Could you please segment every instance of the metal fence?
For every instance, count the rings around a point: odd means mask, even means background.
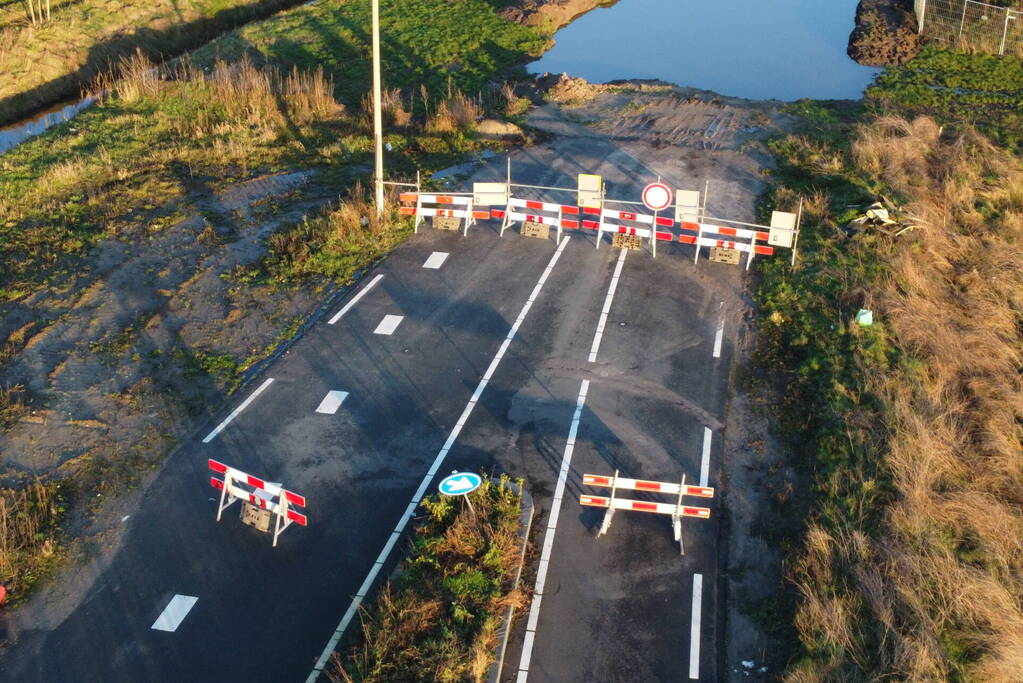
[[[918,33],[961,48],[970,49],[1001,55],[1009,54],[1023,57],[1023,4],[1015,3],[1015,7],[994,5],[972,0],[914,0],[914,7],[918,23]]]

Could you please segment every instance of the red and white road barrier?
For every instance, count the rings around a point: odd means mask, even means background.
[[[680,483],[651,481],[620,477],[617,470],[613,476],[583,474],[583,485],[611,488],[610,496],[580,495],[580,505],[603,508],[606,510],[597,538],[609,530],[615,510],[622,510],[671,515],[675,539],[680,545],[680,550],[684,554],[681,523],[682,517],[692,517],[709,520],[711,512],[708,508],[682,505],[683,496],[714,498],[714,489],[709,487],[686,485],[684,474]],[[618,489],[642,491],[676,496],[675,503],[652,502],[621,498],[616,496]]]
[[[293,523],[307,527],[307,516],[290,508],[291,506],[306,507],[306,497],[283,488],[280,484],[269,482],[209,458],[208,465],[211,470],[223,475],[223,480],[214,477],[210,477],[210,485],[221,492],[217,515],[217,522],[221,519],[222,512],[235,502],[239,500],[268,511],[275,517],[273,540],[274,547],[281,532]]]
[[[473,209],[473,196],[446,194],[401,193],[398,198],[402,204],[398,211],[403,215],[415,215],[414,231],[418,232],[418,225],[427,217],[454,217],[463,221],[463,234],[467,235],[468,228],[478,220],[487,220],[490,216],[490,211]]]

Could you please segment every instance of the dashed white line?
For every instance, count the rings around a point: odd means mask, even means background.
[[[424,263],[422,267],[428,269],[439,269],[447,259],[449,253],[445,252],[438,252],[436,251],[432,253]]]
[[[374,331],[374,334],[383,335],[392,335],[403,319],[403,316],[388,314],[383,318]]]
[[[611,305],[621,274],[623,266],[628,250],[622,249],[612,278],[609,287],[599,319],[588,360],[590,362],[595,362]]]
[[[267,378],[262,385],[261,385],[233,411],[215,428],[203,439],[203,443],[209,443],[256,398],[275,380],[272,378]]]
[[[327,323],[333,325],[353,307],[384,277],[383,274],[378,274],[342,307]]]
[[[197,601],[198,597],[176,594],[170,601],[153,624],[151,628],[154,630],[159,630],[169,632],[175,632]]]
[[[348,397],[348,392],[337,390],[330,390],[316,409],[316,413],[327,414],[335,414],[344,400]]]
[[[712,441],[712,432],[709,427],[704,427],[704,433],[701,462],[700,477],[700,486],[705,488],[708,484],[709,474],[710,456]]]
[[[720,319],[716,331],[713,352],[713,358],[720,358],[721,354],[725,321],[723,312],[720,315]],[[723,302],[721,302],[720,308],[723,308]]]
[[[307,683],[314,683],[321,673],[340,639],[354,617],[391,552],[451,448],[456,440],[528,313],[571,238],[567,236],[558,247],[516,319],[455,425],[373,565],[349,607],[328,642],[307,679]]]
[[[527,680],[532,650],[547,573],[562,502],[582,412],[588,392],[589,380],[583,380],[578,394],[576,407],[572,420],[552,503],[550,516],[545,534],[527,626],[525,639],[518,670],[517,683],[523,683]]]
[[[702,574],[694,574],[693,587],[691,631],[690,650],[689,673],[689,679],[699,679],[699,674],[700,640],[701,620],[702,598]]]

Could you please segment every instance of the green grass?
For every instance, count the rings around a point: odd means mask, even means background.
[[[483,681],[492,662],[497,632],[506,607],[522,600],[511,588],[519,562],[521,497],[510,488],[507,477],[495,480],[485,477],[482,487],[464,497],[432,496],[422,501],[424,516],[411,531],[412,547],[397,576],[380,590],[372,605],[362,612],[363,631],[342,655],[336,653],[327,671],[331,680],[382,683],[433,681]]]
[[[876,111],[891,111],[907,116],[922,114],[930,115],[945,123],[975,126],[1000,144],[1019,153],[1023,151],[1023,60],[1015,57],[957,53],[951,50],[929,45],[915,58],[902,66],[889,68],[878,76],[875,85],[867,89],[865,98],[870,108]]]
[[[482,0],[400,0],[384,0],[381,4],[381,20],[383,79],[386,86],[417,90],[422,84],[435,96],[447,94],[449,87],[471,94],[506,74],[528,57],[540,55],[549,43],[549,36],[536,29],[515,24],[498,16],[491,4]],[[339,95],[349,106],[357,106],[370,86],[370,0],[350,0],[346,2],[326,1],[285,12],[271,20],[252,24],[229,33],[193,54],[197,63],[208,64],[217,58],[235,60],[248,53],[274,64],[310,69],[322,66],[336,81]]]
[[[807,197],[795,268],[785,260],[762,259],[756,266],[752,291],[759,322],[753,365],[745,379],[750,388],[772,395],[771,415],[797,469],[813,485],[809,491],[799,490],[781,510],[775,510],[752,530],[791,557],[800,555],[808,519],[816,520],[830,528],[840,528],[853,518],[869,529],[877,526],[891,491],[889,477],[880,469],[881,454],[885,446],[884,411],[879,398],[866,389],[868,374],[888,372],[900,358],[881,319],[868,329],[855,324],[854,315],[866,303],[861,296],[885,274],[883,256],[891,249],[890,239],[874,231],[848,236],[841,226],[858,214],[858,207],[873,201],[879,189],[854,167],[849,144],[853,128],[863,111],[843,103],[805,102],[791,104],[791,111],[805,114],[804,125],[798,133],[774,138],[769,144],[777,163],[773,188],[761,198],[759,210],[765,220],[771,209],[795,210],[799,196]],[[780,662],[807,654],[794,626],[798,599],[790,592],[750,608],[775,641]]]

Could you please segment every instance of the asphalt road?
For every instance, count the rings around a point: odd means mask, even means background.
[[[656,260],[644,251],[623,254],[588,233],[576,233],[562,246],[510,232],[499,238],[496,223],[481,223],[468,236],[427,229],[392,253],[354,292],[376,283],[333,326],[327,322],[346,302],[341,302],[222,412],[210,429],[270,377],[271,383],[207,444],[203,433],[174,454],[146,493],[114,558],[77,609],[54,631],[28,633],[0,656],[0,678],[14,681],[305,681],[336,629],[428,474],[462,469],[522,475],[539,508],[537,545],[550,545],[525,580],[545,579],[530,617],[518,620],[505,668],[505,679],[558,682],[717,680],[717,502],[711,520],[685,520],[686,555],[681,556],[666,516],[619,511],[607,536],[594,538],[603,512],[578,505],[581,483],[583,472],[661,480],[698,482],[704,467],[710,487],[716,485],[731,352],[727,299],[739,280],[736,268],[703,262],[694,267],[691,247],[661,245]],[[309,527],[291,526],[272,549],[269,537],[239,523],[236,505],[216,523],[216,492],[208,485],[207,457],[216,459],[306,495]],[[586,146],[596,169],[634,193],[649,178],[635,159],[593,144]],[[528,149],[517,168],[533,184],[566,183],[574,171],[537,163],[530,172]],[[151,628],[175,594],[198,598],[175,631]],[[349,392],[336,415],[315,412],[328,391]],[[390,336],[373,333],[387,314],[403,317]],[[595,360],[589,361],[604,306],[607,317]],[[439,269],[422,267],[434,251],[449,254]],[[385,577],[398,557],[391,552],[378,570]],[[667,500],[629,492],[634,499]]]

